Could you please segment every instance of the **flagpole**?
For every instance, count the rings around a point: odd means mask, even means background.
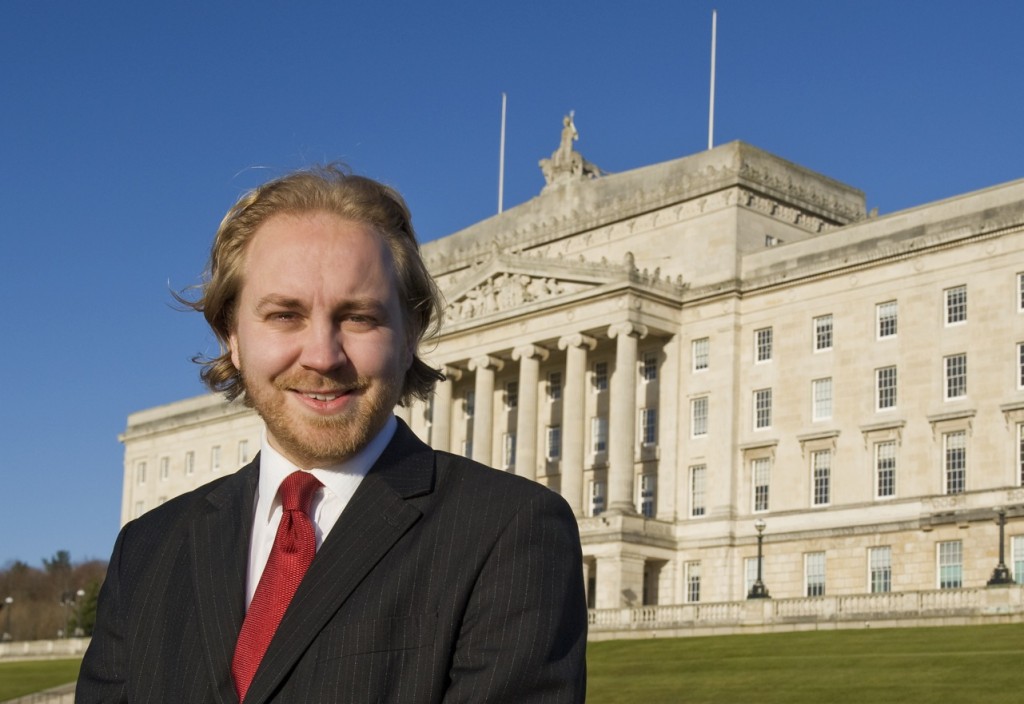
[[[507,96],[505,92],[502,92],[501,134],[500,139],[499,172],[498,195],[498,213],[503,213],[504,164],[505,156],[506,106],[507,108]]]
[[[711,67],[710,84],[709,118],[708,125],[708,149],[713,149],[714,114],[715,92],[716,47],[717,27],[717,10],[713,10],[712,17]]]

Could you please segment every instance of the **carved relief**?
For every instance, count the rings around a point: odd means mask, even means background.
[[[482,282],[448,305],[446,318],[451,321],[469,320],[476,317],[514,308],[525,304],[548,299],[567,293],[575,292],[584,289],[583,284],[560,281],[555,278],[512,273],[500,273]]]

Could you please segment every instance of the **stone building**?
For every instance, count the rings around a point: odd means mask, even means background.
[[[447,373],[431,401],[397,411],[430,444],[536,480],[563,494],[579,517],[592,608],[742,600],[757,577],[757,519],[764,520],[763,580],[774,598],[902,592],[984,586],[998,561],[997,506],[1006,513],[1006,562],[1020,582],[1024,574],[1024,180],[879,217],[867,213],[862,192],[738,141],[681,159],[608,176],[573,148],[574,128],[568,118],[560,147],[542,165],[547,183],[539,197],[425,246],[422,251],[448,302],[443,332],[424,355]],[[125,434],[124,520],[249,460],[259,445],[260,423],[247,409],[209,395],[131,414]]]

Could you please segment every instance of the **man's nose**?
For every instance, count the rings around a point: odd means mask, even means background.
[[[305,368],[322,373],[326,373],[344,364],[347,360],[344,350],[343,334],[340,326],[328,321],[313,321],[307,328],[299,363]]]

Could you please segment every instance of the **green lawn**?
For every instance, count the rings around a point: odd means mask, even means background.
[[[74,681],[77,677],[82,659],[0,662],[0,702],[54,687]]]
[[[1022,702],[1021,668],[1024,664],[1024,625],[826,631],[795,633],[593,642],[588,647],[588,704],[684,704],[748,702],[755,704],[875,704],[929,702],[1005,704]]]

